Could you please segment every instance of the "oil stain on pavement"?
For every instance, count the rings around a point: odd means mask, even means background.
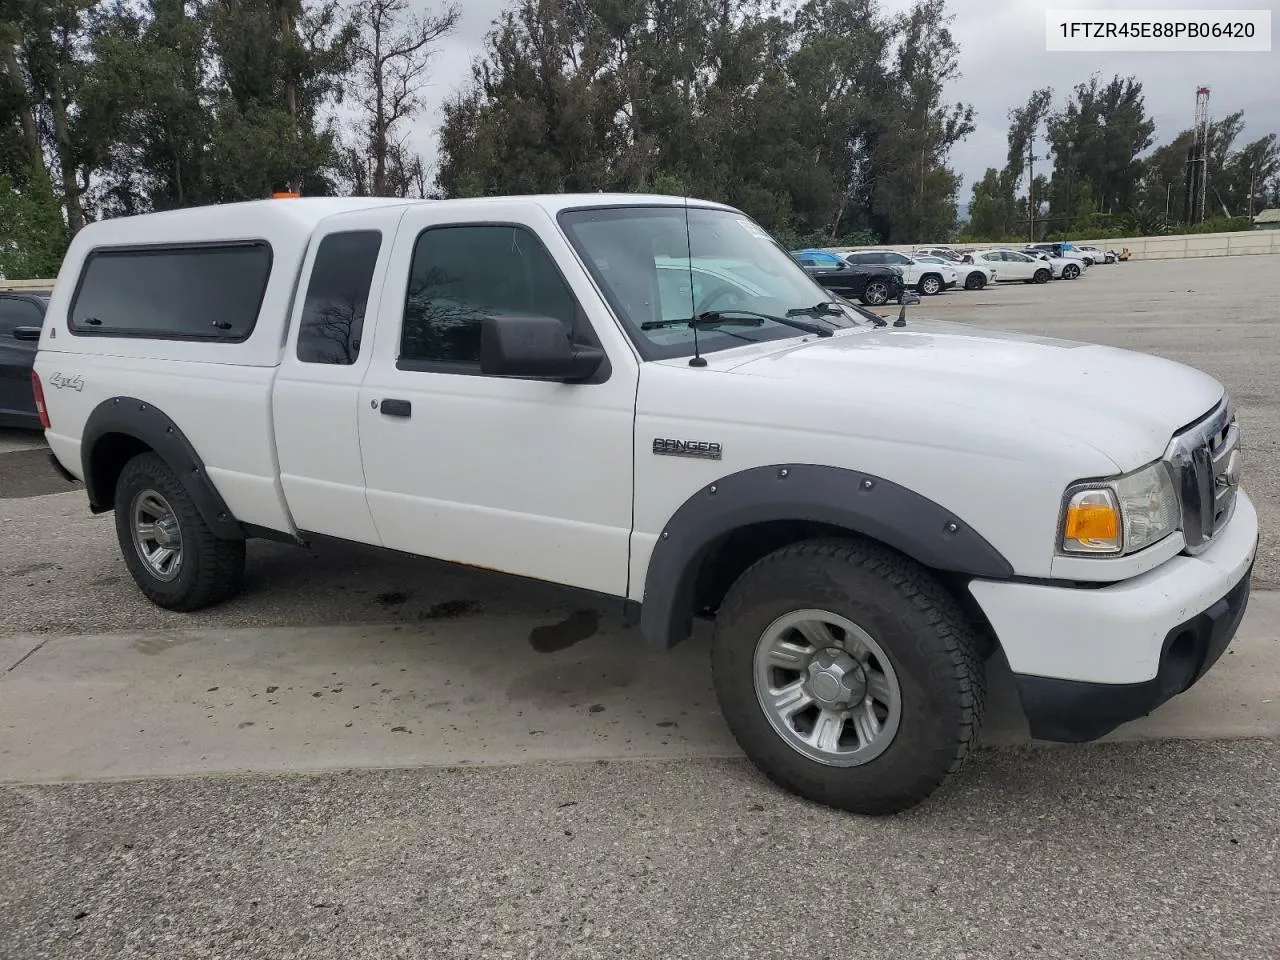
[[[570,615],[567,619],[555,624],[540,626],[533,629],[528,640],[535,651],[546,653],[552,653],[567,649],[595,635],[599,628],[599,614],[592,610],[580,610]]]

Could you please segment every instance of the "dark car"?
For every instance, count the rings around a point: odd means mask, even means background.
[[[847,299],[857,300],[866,305],[877,306],[892,300],[900,300],[905,289],[901,272],[889,266],[877,265],[854,265],[828,254],[821,257],[803,251],[792,255],[820,285]]]
[[[39,429],[41,425],[36,410],[32,384],[32,369],[48,301],[49,292],[0,290],[0,426]]]

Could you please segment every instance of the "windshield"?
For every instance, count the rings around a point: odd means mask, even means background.
[[[856,326],[864,317],[811,278],[762,228],[740,213],[697,207],[682,206],[573,209],[559,214],[563,229],[646,359],[661,359],[693,355],[695,331],[685,324],[660,325],[716,312],[723,326],[698,328],[697,339],[702,354],[741,345],[745,342],[800,337],[806,334],[786,324],[760,319],[760,315],[783,317],[827,303],[839,305],[831,314],[812,314],[813,323],[835,327]],[[743,324],[734,324],[735,310],[744,312]]]

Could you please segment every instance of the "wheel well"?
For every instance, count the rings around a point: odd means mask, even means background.
[[[136,456],[153,451],[150,446],[132,435],[112,432],[104,434],[95,441],[86,464],[86,485],[91,503],[96,510],[103,511],[113,509],[117,481],[126,464]]]
[[[740,527],[719,538],[707,547],[696,570],[693,615],[705,619],[712,619],[732,586],[743,573],[758,561],[779,549],[804,540],[833,537],[871,539],[856,531],[835,525],[795,520],[777,520]],[[954,572],[937,570],[926,566],[958,603],[982,642],[981,656],[984,660],[998,647],[993,628],[967,587],[971,576]],[[895,552],[901,552],[877,540],[880,545]]]

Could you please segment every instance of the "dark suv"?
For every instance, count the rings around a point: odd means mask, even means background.
[[[49,296],[49,292],[0,290],[0,426],[39,429],[41,425],[36,410],[32,384],[32,370]]]
[[[824,251],[797,251],[791,255],[821,286],[849,300],[857,300],[868,306],[879,306],[891,300],[901,300],[905,288],[901,272],[888,266],[852,264],[842,258]]]

